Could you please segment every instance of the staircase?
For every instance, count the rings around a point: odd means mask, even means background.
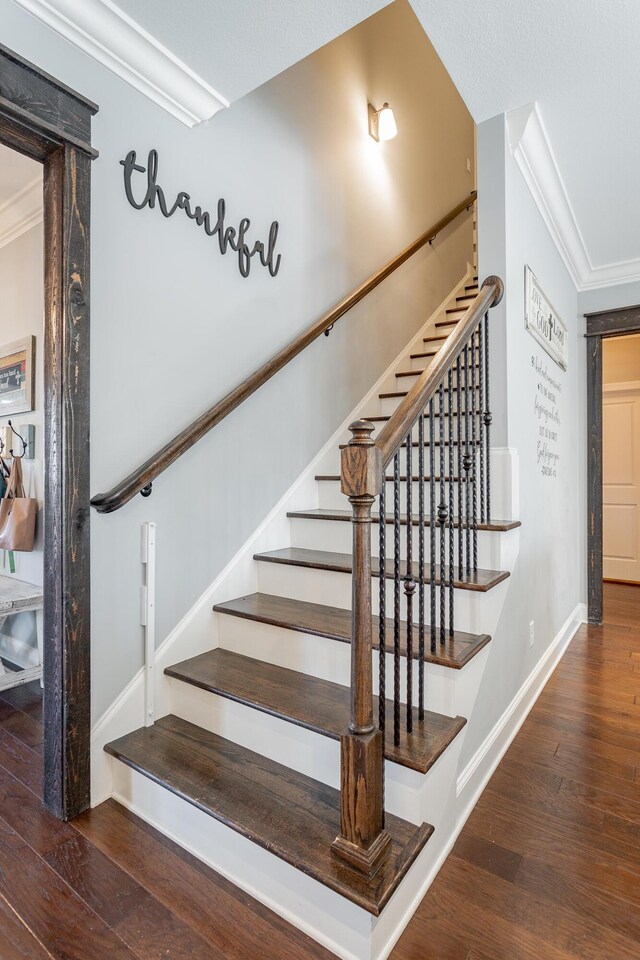
[[[412,889],[423,884],[434,825],[423,821],[426,812],[444,831],[466,719],[457,709],[472,710],[491,635],[499,605],[491,602],[510,574],[501,564],[505,540],[520,523],[491,516],[488,386],[488,300],[478,323],[469,320],[483,295],[476,277],[469,277],[442,308],[378,394],[377,406],[368,406],[333,455],[334,469],[315,475],[316,492],[307,508],[287,511],[291,540],[279,548],[254,553],[256,591],[216,603],[218,646],[167,668],[171,713],[106,745],[114,761],[114,795],[344,957],[378,957],[406,909],[401,883],[412,872]],[[367,489],[384,459],[384,436],[398,421],[405,425],[379,481],[377,499]],[[458,353],[438,372],[447,349]],[[425,383],[430,374],[439,378],[437,390]],[[390,912],[388,928],[374,931]]]

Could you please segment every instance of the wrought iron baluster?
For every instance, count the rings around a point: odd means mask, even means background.
[[[490,431],[492,419],[492,415],[490,411],[489,348],[489,315],[487,311],[484,318],[484,343],[485,347],[484,351],[485,371],[485,396],[484,417],[486,449],[486,522],[490,524],[491,518],[491,499],[490,476]]]
[[[479,426],[479,472],[480,519],[481,523],[485,523],[486,515],[485,486],[485,457],[484,434],[485,430],[484,425],[484,388],[483,335],[482,326],[480,322],[476,331],[478,339],[478,386],[479,400],[478,404]]]
[[[400,460],[399,451],[394,454],[394,554],[393,567],[394,595],[394,744],[398,747],[400,740],[400,665],[401,659],[400,636],[400,591],[401,587],[400,562]]]
[[[476,573],[478,566],[478,536],[477,513],[478,498],[477,491],[477,424],[478,408],[476,388],[476,336],[474,331],[471,337],[471,416],[472,442],[471,446],[472,456],[471,485],[472,483],[472,534],[473,556],[473,569]]]
[[[441,382],[438,395],[439,409],[439,432],[440,454],[439,460],[440,478],[440,493],[438,513],[439,535],[439,565],[440,587],[440,642],[445,643],[446,619],[446,594],[445,571],[445,528],[447,520],[447,509],[445,495],[446,469],[445,464],[445,419],[444,396],[444,383]],[[435,571],[432,571],[432,575],[435,580]]]
[[[462,392],[461,359],[459,354],[456,363],[456,394],[457,424],[457,503],[458,525],[458,556],[459,576],[463,577],[464,553],[463,500],[463,472],[462,429],[463,415]]]
[[[386,513],[385,502],[386,498],[385,479],[383,478],[379,500],[379,569],[380,573],[379,580],[379,727],[384,736],[386,716],[386,578],[384,574],[386,565]]]
[[[454,623],[454,595],[453,591],[454,575],[454,472],[453,423],[454,414],[453,407],[453,371],[449,368],[448,375],[448,441],[449,445],[448,452],[449,489],[448,518],[448,552],[449,566],[447,579],[449,591],[449,635],[453,637]]]
[[[465,412],[464,416],[465,424],[464,434],[465,450],[463,457],[464,479],[465,489],[464,493],[465,497],[465,545],[466,549],[465,566],[466,575],[470,575],[471,569],[471,535],[470,512],[470,472],[472,463],[469,446],[470,434],[469,416],[470,412],[469,395],[469,354],[468,345],[464,346],[464,402]]]
[[[435,444],[434,409],[434,398],[429,401],[430,471],[429,484],[430,506],[430,614],[431,653],[435,653],[436,647],[436,596],[435,573],[436,549],[435,540],[436,524],[437,520],[435,506]]]
[[[413,527],[412,504],[412,485],[413,481],[412,460],[412,432],[410,431],[407,437],[407,446],[406,469],[407,478],[406,491],[406,574],[404,580],[404,585],[406,601],[406,644],[407,648],[406,667],[406,724],[407,732],[411,734],[413,727],[413,693],[413,596],[416,586],[413,574],[413,555],[412,532]]]
[[[420,414],[418,421],[418,481],[419,485],[418,496],[418,588],[419,592],[418,635],[418,715],[421,722],[424,718],[424,664],[425,642],[425,534],[424,487],[425,483],[424,468],[424,414]]]

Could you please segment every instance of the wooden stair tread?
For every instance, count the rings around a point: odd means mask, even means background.
[[[394,377],[399,377],[418,376],[424,372],[424,369],[420,370],[415,370],[396,372]],[[479,363],[480,362],[476,361],[475,366],[477,368],[479,367]],[[462,365],[462,370],[465,367]],[[471,384],[468,385],[471,387]]]
[[[430,342],[446,340],[449,336],[444,334],[440,335],[424,337],[423,340],[424,343]]]
[[[220,648],[205,653],[165,669],[166,675],[251,707],[333,739],[339,739],[348,729],[350,714],[350,688],[260,660],[254,659]],[[385,758],[425,774],[463,727],[466,720],[425,711],[423,722],[418,719],[418,710],[413,708],[414,731],[409,735],[403,728],[398,746],[393,745],[393,723],[387,724],[385,743]],[[393,701],[387,701],[387,717],[393,717]],[[378,711],[378,699],[374,696],[374,716]],[[401,716],[406,718],[406,705],[401,705]]]
[[[408,391],[391,391],[378,394],[380,399],[388,399],[403,398],[408,395]],[[480,391],[480,385],[476,383],[476,391]],[[448,387],[445,387],[443,392],[448,393]],[[471,390],[471,387],[468,388]]]
[[[331,844],[340,831],[339,792],[334,789],[172,715],[159,719],[152,727],[139,729],[107,745],[105,749],[108,753],[291,865],[377,917],[434,831],[427,823],[419,827],[386,813],[385,825],[392,838],[392,853],[371,881],[332,855]]]
[[[316,475],[314,479],[320,482],[330,482],[341,481],[340,475]],[[441,475],[436,475],[432,478],[427,472],[423,479],[426,482],[430,482],[441,483]],[[454,475],[453,480],[454,483],[464,483],[468,482],[466,477],[458,477]],[[387,475],[384,479],[389,483],[394,482],[394,475]],[[445,473],[444,482],[449,483],[452,478]],[[416,475],[412,475],[412,482],[419,482],[420,478]],[[407,479],[406,475],[400,475],[400,482],[406,482]]]
[[[351,554],[314,550],[303,548],[290,547],[282,549],[254,554],[254,560],[347,573],[352,573],[352,558]],[[466,589],[478,592],[486,592],[510,576],[509,572],[480,569],[462,576],[454,575],[454,586],[460,589]],[[393,559],[388,559],[385,565],[385,576],[393,580]],[[379,558],[371,557],[373,577],[379,575]],[[424,583],[431,583],[430,564],[425,564]],[[436,565],[434,573],[435,584],[440,584],[440,567]],[[420,581],[417,561],[413,566],[413,576],[416,582]],[[445,565],[445,582],[448,569]],[[403,569],[407,568],[405,562]]]
[[[305,511],[291,511],[287,513],[287,517],[292,518],[327,520],[350,522],[352,518],[352,510],[313,508]],[[521,526],[521,522],[517,520],[493,520],[489,523],[477,521],[477,529],[481,531],[506,532]],[[385,514],[385,520],[387,524],[393,524],[394,520],[393,514]],[[412,525],[419,526],[419,518],[415,513],[412,517]],[[407,525],[407,514],[402,514],[400,518],[401,525]],[[378,513],[372,513],[372,523],[379,523],[379,517]],[[315,477],[322,480],[331,479],[340,480],[339,476],[331,477]],[[430,526],[430,518],[426,517],[422,520],[425,526]],[[454,526],[459,527],[459,519],[454,517]],[[463,526],[467,525],[463,521]]]
[[[220,613],[347,643],[351,643],[352,623],[351,610],[255,592],[251,595],[214,605],[213,610]],[[429,626],[426,630],[424,661],[460,670],[492,639],[486,634],[478,635],[455,630],[452,638],[447,635],[442,643],[438,633],[433,653],[431,649]],[[405,657],[407,653],[406,638],[406,623],[401,621],[400,628],[401,655]],[[374,648],[378,650],[379,618],[373,615],[373,636]],[[394,620],[386,619],[387,642],[390,646],[393,636]],[[417,629],[414,624],[413,635],[413,658],[418,660]]]

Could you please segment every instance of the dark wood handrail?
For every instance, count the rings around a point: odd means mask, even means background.
[[[386,467],[418,418],[435,394],[447,372],[451,369],[470,338],[472,332],[489,309],[499,303],[502,298],[504,288],[501,279],[493,275],[484,281],[481,289],[457,325],[436,355],[435,359],[422,373],[375,439],[375,446],[379,449],[382,468]]]
[[[269,361],[247,378],[107,493],[99,494],[92,498],[91,504],[99,513],[110,513],[122,507],[138,493],[150,491],[152,482],[184,453],[315,340],[332,327],[335,323],[421,248],[435,239],[440,232],[466,210],[470,209],[477,197],[477,191],[473,192],[459,204],[312,325],[303,333],[281,350]]]

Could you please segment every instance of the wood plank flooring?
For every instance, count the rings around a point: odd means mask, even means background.
[[[605,583],[605,627],[582,627],[472,814],[453,851],[392,954],[392,960],[630,960],[640,955],[640,588]],[[40,688],[35,683],[0,696],[0,959],[5,960],[134,960],[258,960],[328,960],[332,955],[111,800],[69,824],[60,824],[43,811],[39,801],[42,760]]]

